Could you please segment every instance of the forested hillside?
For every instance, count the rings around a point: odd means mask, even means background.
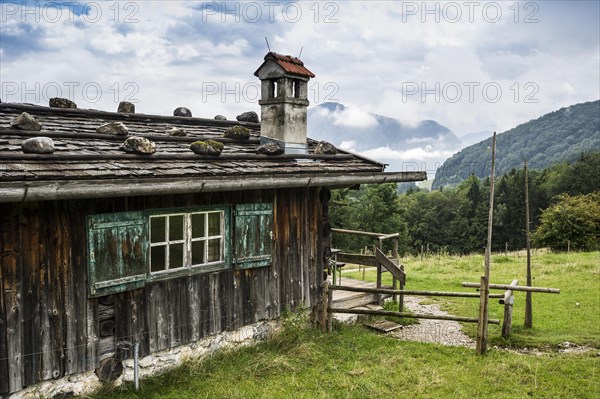
[[[330,218],[333,227],[384,233],[400,233],[400,251],[416,253],[424,250],[457,253],[482,252],[486,242],[489,199],[489,178],[482,180],[473,175],[454,188],[428,192],[411,188],[404,194],[398,194],[396,184],[363,186],[358,190],[334,190],[330,210]],[[556,249],[572,249],[587,250],[599,247],[600,231],[600,152],[586,154],[572,164],[561,163],[542,170],[529,170],[529,191],[531,228],[535,232],[543,221],[547,220],[546,225],[534,238],[534,246],[551,246]],[[521,249],[525,246],[524,172],[522,164],[496,180],[494,212],[493,251]],[[342,235],[334,235],[334,246],[350,251],[357,251],[361,248],[372,243],[365,239]]]
[[[600,101],[594,101],[570,106],[545,115],[539,118],[520,125],[508,131],[497,135],[497,152],[496,174],[501,175],[522,164],[524,159],[528,159],[529,164],[532,169],[542,169],[556,163],[563,162],[573,162],[584,152],[600,150]],[[490,175],[491,167],[491,138],[466,148],[448,159],[444,163],[437,171],[432,189],[448,186],[454,186],[465,180],[472,174],[479,178],[484,178]]]

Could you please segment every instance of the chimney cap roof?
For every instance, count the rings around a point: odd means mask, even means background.
[[[257,70],[254,74],[255,76],[259,76],[259,72],[262,67],[268,62],[272,60],[283,69],[283,71],[290,74],[313,78],[315,77],[314,73],[313,73],[305,67],[303,62],[299,58],[288,55],[284,55],[273,52],[268,52],[264,58],[265,61],[263,63]]]

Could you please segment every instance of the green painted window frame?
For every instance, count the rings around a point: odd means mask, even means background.
[[[185,242],[184,247],[184,263],[183,267],[154,272],[151,269],[151,254],[149,248],[148,257],[148,270],[147,281],[154,281],[173,278],[181,276],[225,270],[231,268],[231,215],[232,211],[231,206],[226,205],[224,206],[215,206],[150,210],[146,211],[147,215],[148,233],[149,241],[151,232],[151,218],[180,215],[184,215],[184,236],[183,240],[177,240]],[[210,213],[220,213],[222,217],[221,220],[221,234],[217,236],[207,236],[207,240],[214,239],[221,236],[221,255],[219,261],[200,264],[191,264],[191,247],[193,239],[191,231],[192,227],[190,219],[194,214],[208,214]],[[153,243],[149,243],[150,249]],[[205,226],[206,231],[209,226]],[[205,251],[209,251],[206,247]]]
[[[273,230],[274,216],[272,203],[252,203],[250,204],[240,204],[235,207],[234,216],[234,235],[235,239],[233,252],[234,252],[233,264],[236,270],[271,266],[273,261],[273,241],[274,237]]]
[[[90,297],[98,297],[143,287],[146,281],[147,247],[147,233],[144,212],[125,212],[123,213],[99,214],[88,216],[87,221],[88,267],[88,291]]]
[[[87,219],[88,270],[88,289],[89,297],[98,297],[131,290],[143,287],[148,282],[170,279],[184,276],[225,270],[235,268],[236,270],[270,266],[273,261],[273,230],[274,216],[272,203],[245,204],[162,209],[89,215]],[[185,242],[188,247],[184,252],[184,266],[178,268],[156,272],[151,272],[151,248],[169,241],[151,242],[151,218],[168,217],[174,215],[184,215],[184,239],[171,241],[179,243]],[[221,255],[219,261],[192,265],[191,243],[198,237],[193,237],[191,221],[192,215],[203,214],[207,215],[216,212],[221,214],[221,235],[208,235],[208,223],[205,223],[206,241],[219,238],[221,242]],[[165,230],[165,239],[169,240],[168,230]]]

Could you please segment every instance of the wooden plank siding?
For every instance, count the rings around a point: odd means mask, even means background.
[[[273,203],[273,266],[236,270],[232,267],[222,271],[149,282],[144,287],[114,294],[112,300],[114,311],[114,342],[115,356],[119,359],[132,358],[133,352],[126,343],[140,342],[140,357],[153,352],[196,341],[207,336],[234,329],[262,320],[277,318],[284,309],[295,309],[301,304],[311,306],[317,303],[323,272],[320,236],[322,219],[318,188],[302,188],[169,196],[117,198],[102,200],[74,200],[0,204],[0,397],[32,384],[98,368],[100,359],[99,298],[87,298],[87,230],[86,217],[93,214],[167,208],[254,203]]]

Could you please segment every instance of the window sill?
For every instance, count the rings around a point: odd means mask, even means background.
[[[230,267],[224,262],[215,263],[207,265],[197,266],[189,268],[185,268],[176,271],[172,271],[156,272],[152,274],[148,274],[146,281],[151,282],[167,280],[175,278],[193,276],[193,275],[209,273],[220,271],[230,270]]]

